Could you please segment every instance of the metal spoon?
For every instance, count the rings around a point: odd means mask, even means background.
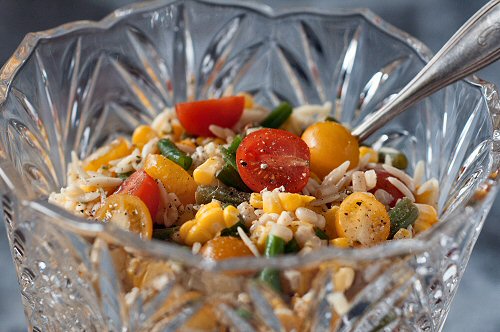
[[[483,7],[466,22],[428,63],[397,95],[393,100],[369,116],[351,132],[362,142],[372,134],[393,118],[424,98],[445,87],[475,72],[500,58],[500,0],[492,0]]]

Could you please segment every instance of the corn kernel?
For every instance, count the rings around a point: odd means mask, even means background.
[[[262,209],[263,207],[263,202],[262,195],[259,193],[253,193],[250,195],[250,199],[249,202],[252,207],[256,209]]]
[[[290,212],[294,212],[297,208],[302,207],[304,207],[309,203],[315,199],[315,197],[311,196],[302,195],[294,193],[278,193],[280,203],[283,209]]]
[[[412,234],[409,230],[405,228],[400,228],[396,233],[393,238],[397,240],[400,239],[407,239],[412,238]]]
[[[278,193],[274,192],[267,192],[269,191],[262,193],[263,205],[263,209],[265,213],[275,213],[280,214],[283,210],[282,206],[281,206],[279,198]]]
[[[336,224],[336,220],[338,217],[338,213],[339,207],[337,206],[332,206],[328,211],[323,213],[323,217],[324,216],[326,221],[325,230],[326,233],[329,237],[331,239],[337,238],[338,236],[335,225]]]
[[[221,168],[221,164],[217,158],[211,157],[202,164],[195,169],[193,173],[193,177],[197,185],[209,185],[216,181],[216,175],[217,171]]]
[[[254,106],[254,101],[253,96],[246,92],[240,92],[236,95],[241,96],[243,96],[245,101],[244,106],[244,108],[253,108]]]
[[[188,221],[183,224],[182,225],[179,230],[179,234],[182,240],[185,241],[190,230],[196,223],[196,219],[193,219]]]
[[[239,212],[237,208],[232,205],[228,205],[224,210],[223,212],[223,216],[224,222],[226,227],[230,227],[237,223],[239,220]]]
[[[191,247],[194,243],[198,242],[202,244],[203,244],[213,238],[215,236],[203,225],[198,224],[200,223],[196,223],[189,231],[186,238],[184,242]]]
[[[132,143],[135,145],[140,149],[142,149],[144,145],[154,138],[158,136],[154,129],[149,126],[145,125],[141,125],[135,129],[133,134],[132,137]]]
[[[216,234],[226,227],[224,219],[224,214],[220,204],[217,200],[210,203],[203,205],[196,214],[194,219],[187,222],[182,225],[179,232],[181,238],[185,244],[192,245],[196,242],[200,242],[202,244],[213,238]]]
[[[378,153],[372,148],[364,146],[360,146],[359,149],[359,158],[361,159],[367,155],[369,154],[370,156],[367,162],[376,163],[378,162]]]
[[[330,241],[331,245],[332,245],[339,248],[348,248],[352,247],[353,244],[351,240],[345,237],[338,237],[340,238],[336,238]]]
[[[413,228],[416,234],[423,232],[432,227],[432,225],[426,222],[421,220],[416,220],[413,226]]]
[[[414,224],[414,229],[417,234],[426,230],[430,228],[434,224],[438,221],[438,217],[437,212],[433,206],[425,204],[416,204],[419,211],[419,215],[417,219]]]

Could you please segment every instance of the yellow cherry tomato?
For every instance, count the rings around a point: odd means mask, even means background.
[[[335,221],[336,230],[339,237],[344,237],[354,242],[366,246],[373,245],[387,240],[390,232],[390,219],[388,214],[384,205],[376,199],[373,194],[362,192],[355,192],[347,197],[341,204],[338,211],[338,217]]]
[[[96,171],[100,168],[108,165],[110,161],[124,157],[128,155],[132,152],[133,148],[125,138],[119,137],[111,142],[110,144],[102,147],[92,154],[85,160],[84,167],[85,171]]]
[[[102,206],[98,210],[96,213],[96,219],[112,223],[122,228],[138,234],[143,238],[151,239],[153,226],[151,216],[147,207],[142,200],[135,196],[127,194],[113,194],[107,198]]]
[[[152,127],[145,125],[141,125],[135,129],[132,136],[132,143],[141,149],[145,146],[144,145],[154,138],[158,136],[156,132]]]
[[[319,122],[308,127],[303,134],[302,138],[306,143],[310,149],[311,156],[310,160],[311,170],[321,178],[324,178],[328,173],[349,159],[351,168],[356,167],[359,161],[359,147],[357,139],[343,126],[334,122]]]
[[[221,260],[238,257],[247,256],[252,256],[252,253],[249,249],[241,239],[230,236],[225,236],[223,237],[217,237],[212,239],[205,243],[200,252],[205,257],[212,260]]]
[[[183,205],[195,203],[195,194],[197,185],[192,176],[180,166],[163,156],[158,154],[149,154],[145,161],[144,169],[148,175],[155,179],[160,180],[167,191],[170,192],[175,193]]]

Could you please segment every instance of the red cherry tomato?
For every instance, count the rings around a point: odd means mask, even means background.
[[[396,202],[400,199],[404,198],[404,194],[391,183],[389,182],[388,178],[395,176],[383,170],[376,169],[375,171],[377,175],[377,183],[375,187],[369,192],[374,193],[379,189],[385,190],[388,193],[394,198],[389,204],[391,208],[395,206]]]
[[[308,182],[310,171],[310,152],[306,143],[299,137],[287,131],[276,129],[261,129],[250,134],[243,139],[237,151],[236,158],[239,173],[246,185],[254,191],[258,192],[266,188],[269,190],[284,186],[287,192],[300,192]]]
[[[157,182],[143,170],[138,170],[125,180],[119,188],[114,194],[122,193],[136,196],[142,200],[148,208],[152,218],[154,219],[158,209],[160,198],[160,193]]]
[[[237,123],[241,116],[244,109],[245,100],[243,96],[234,96],[232,97],[226,97],[218,99],[213,99],[200,101],[180,103],[176,104],[176,111],[179,120],[188,133],[200,136],[213,136],[212,132],[208,129],[211,124],[226,128],[231,128]]]

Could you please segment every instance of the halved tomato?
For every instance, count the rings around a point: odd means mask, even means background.
[[[283,186],[287,192],[300,192],[308,182],[310,171],[309,167],[310,161],[310,152],[308,147],[304,141],[299,137],[287,131],[276,129],[265,128],[254,132],[245,137],[237,150],[236,159],[239,173],[246,185],[254,191],[258,192],[266,188],[270,190]]]
[[[151,216],[147,207],[142,200],[135,196],[127,194],[114,194],[108,197],[107,197],[104,203],[98,210],[95,215],[96,219],[107,222],[110,222],[122,228],[138,234],[143,238],[151,239],[153,226]]]
[[[153,218],[155,217],[157,212],[160,200],[160,193],[157,182],[143,170],[138,170],[125,180],[115,193],[116,194],[123,193],[133,195],[138,197],[145,203],[148,208],[150,213]]]
[[[214,136],[209,127],[211,124],[226,128],[231,128],[237,123],[241,116],[244,109],[245,99],[243,96],[234,96],[232,97],[225,97],[218,99],[211,99],[207,100],[181,103],[176,104],[176,112],[179,120],[188,133],[200,136]]]
[[[391,195],[394,199],[388,204],[391,208],[395,206],[396,202],[400,199],[404,198],[404,194],[391,183],[388,179],[390,177],[395,177],[387,172],[383,170],[379,169],[375,169],[377,177],[377,182],[375,188],[369,191],[374,194],[378,189],[382,189]]]

